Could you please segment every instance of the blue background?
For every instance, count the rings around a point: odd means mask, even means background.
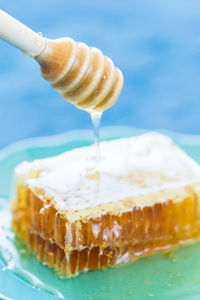
[[[105,55],[110,56],[123,71],[125,80],[123,91],[117,103],[103,115],[102,126],[121,125],[129,125],[141,128],[154,129],[168,129],[186,133],[200,134],[200,1],[191,0],[161,1],[132,1],[87,0],[81,1],[74,0],[34,1],[4,1],[0,0],[0,7],[37,31],[50,38],[56,38],[62,36],[69,36],[78,41],[82,41],[91,46],[95,46],[101,49]],[[35,61],[25,56],[18,50],[0,40],[0,148],[20,139],[33,136],[52,135],[72,129],[91,128],[91,123],[88,113],[79,110],[65,101],[41,78],[39,68]]]

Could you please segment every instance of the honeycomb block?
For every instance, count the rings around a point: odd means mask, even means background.
[[[107,159],[103,167],[98,173],[84,172],[88,157],[92,154],[91,147],[84,148],[67,152],[57,157],[19,165],[16,170],[16,199],[12,200],[13,228],[17,234],[27,245],[33,254],[63,277],[77,276],[82,271],[87,271],[134,260],[139,257],[193,242],[200,238],[200,167],[181,150],[172,144],[168,138],[155,134],[148,134],[140,137],[102,143]],[[121,150],[126,150],[124,158],[116,155],[117,163],[109,165],[108,160],[115,160],[115,156],[110,157],[107,149],[116,149],[116,144],[121,155]],[[126,161],[128,156],[129,165],[125,166]],[[155,166],[155,156],[159,163]],[[136,157],[132,162],[132,155]]]

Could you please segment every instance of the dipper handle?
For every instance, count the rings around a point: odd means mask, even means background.
[[[42,36],[26,26],[25,25],[8,14],[1,9],[0,10],[0,38],[11,44],[19,49],[25,53],[33,57],[39,56],[42,52],[45,46],[45,40]]]

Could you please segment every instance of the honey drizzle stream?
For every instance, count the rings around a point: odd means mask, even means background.
[[[94,139],[95,151],[95,157],[96,161],[95,166],[95,171],[98,171],[98,169],[100,158],[100,135],[99,133],[100,129],[100,125],[102,114],[102,112],[93,112],[90,114],[93,126]]]

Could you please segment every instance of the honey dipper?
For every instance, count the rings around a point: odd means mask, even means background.
[[[0,10],[0,38],[15,46],[36,60],[40,65],[42,76],[49,81],[52,87],[60,93],[62,97],[76,106],[91,113],[94,112],[102,112],[114,104],[120,94],[123,84],[123,77],[122,73],[113,63],[111,59],[103,55],[99,49],[93,47],[89,47],[85,44],[81,42],[75,42],[72,38],[66,37],[52,40],[44,37],[40,34],[35,32],[2,10]]]

